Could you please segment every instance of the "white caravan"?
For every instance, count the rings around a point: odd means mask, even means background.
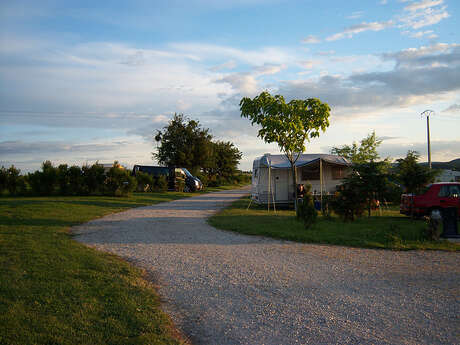
[[[284,204],[293,203],[295,194],[294,188],[299,184],[305,184],[309,183],[312,187],[312,193],[319,196],[326,194],[334,193],[337,185],[341,184],[343,178],[349,174],[350,161],[340,156],[327,154],[301,154],[295,164],[297,172],[297,177],[296,186],[293,185],[292,178],[292,174],[290,162],[284,154],[274,155],[268,153],[263,156],[255,159],[253,163],[252,178],[251,198],[254,202],[262,204],[275,203]]]

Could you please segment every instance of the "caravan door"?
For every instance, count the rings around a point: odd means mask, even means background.
[[[290,172],[286,169],[273,169],[272,174],[274,181],[275,197],[275,201],[278,202],[287,202],[289,199],[289,176],[288,172]]]

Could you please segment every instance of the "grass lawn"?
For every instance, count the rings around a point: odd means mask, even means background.
[[[183,343],[167,316],[160,309],[160,302],[153,288],[143,278],[142,272],[117,257],[90,249],[73,240],[69,232],[69,227],[101,216],[135,207],[181,198],[190,194],[168,192],[135,194],[129,198],[99,197],[34,197],[0,198],[0,344],[178,344]]]
[[[272,210],[268,213],[266,208],[252,204],[250,209],[246,210],[249,203],[249,198],[244,198],[237,201],[230,207],[222,211],[209,219],[209,223],[213,226],[221,229],[234,231],[245,234],[265,236],[299,242],[331,244],[357,247],[394,249],[398,250],[421,249],[432,249],[437,250],[460,251],[459,243],[452,243],[444,240],[436,242],[424,240],[423,233],[427,226],[423,220],[413,220],[408,217],[399,214],[399,210],[394,207],[383,211],[381,217],[377,212],[369,218],[365,216],[353,222],[344,223],[338,218],[334,216],[330,219],[326,219],[321,216],[318,217],[318,221],[309,229],[305,229],[302,222],[297,221],[294,210],[277,210],[276,215]]]

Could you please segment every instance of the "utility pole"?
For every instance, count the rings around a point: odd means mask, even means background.
[[[432,166],[431,161],[431,153],[430,140],[430,136],[429,119],[430,115],[434,115],[434,111],[432,110],[425,110],[425,111],[421,113],[421,117],[426,116],[427,122],[427,135],[428,153],[428,160],[429,168],[431,171]]]

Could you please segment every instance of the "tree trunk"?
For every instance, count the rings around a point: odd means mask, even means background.
[[[295,166],[295,163],[291,161],[291,168],[293,181],[294,191],[294,202],[296,214],[297,214],[297,197],[298,199],[297,190],[297,184],[296,182],[297,174]]]

